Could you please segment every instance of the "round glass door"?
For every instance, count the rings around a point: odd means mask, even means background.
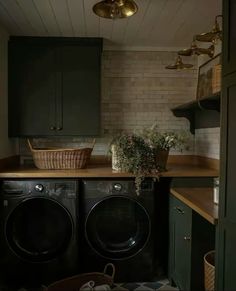
[[[46,198],[37,197],[25,200],[18,205],[11,213],[8,218],[6,225],[6,235],[9,245],[18,256],[24,259],[34,262],[41,262],[51,260],[64,252],[67,248],[72,236],[73,230],[73,223],[70,215],[66,208],[54,200]]]
[[[93,207],[88,215],[86,222],[86,238],[91,247],[101,256],[112,259],[124,259],[133,256],[143,249],[149,238],[151,226],[150,219],[144,207],[136,201],[128,197],[122,196],[111,196],[99,202]]]

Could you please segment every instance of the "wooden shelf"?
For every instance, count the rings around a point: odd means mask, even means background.
[[[190,123],[190,130],[193,135],[195,133],[196,117],[202,114],[202,115],[205,113],[201,113],[209,110],[218,112],[218,114],[212,113],[214,114],[208,114],[208,122],[210,122],[211,127],[218,126],[219,122],[220,102],[220,95],[221,93],[219,92],[203,99],[197,100],[192,101],[181,105],[171,109],[173,113],[176,117],[184,117],[188,119]]]

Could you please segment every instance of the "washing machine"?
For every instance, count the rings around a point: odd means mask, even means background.
[[[76,274],[78,269],[77,213],[76,211],[77,199],[77,181],[71,180],[54,179],[20,180],[4,180],[1,185],[1,240],[0,257],[1,280],[6,286],[11,286],[9,290],[14,290],[20,287],[33,287],[47,284],[64,277]]]
[[[158,232],[158,225],[155,214],[156,208],[156,191],[154,181],[150,179],[145,180],[142,184],[139,197],[135,190],[135,183],[133,179],[122,180],[110,179],[88,179],[82,181],[82,189],[80,197],[80,236],[81,251],[79,254],[82,268],[81,272],[88,272],[98,270],[102,270],[106,263],[111,262],[116,266],[116,282],[128,282],[151,281],[156,277],[157,273],[162,274],[162,269],[161,262],[158,262],[158,250],[161,250],[155,237]]]

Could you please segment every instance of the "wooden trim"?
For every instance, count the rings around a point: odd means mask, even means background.
[[[218,206],[214,204],[213,199],[213,189],[211,188],[178,188],[173,189],[173,187],[170,191],[172,195],[173,195],[178,199],[194,210],[200,215],[212,224],[216,225],[218,221]]]
[[[0,159],[0,170],[4,170],[4,169],[8,168],[8,169],[12,167],[18,166],[20,162],[20,156],[16,155],[15,156],[5,157],[7,158]]]

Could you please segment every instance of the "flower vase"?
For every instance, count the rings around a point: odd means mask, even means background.
[[[155,153],[156,159],[156,164],[157,164],[159,169],[165,171],[166,171],[166,167],[169,154],[169,148],[168,150],[158,149],[158,151],[157,149]]]

